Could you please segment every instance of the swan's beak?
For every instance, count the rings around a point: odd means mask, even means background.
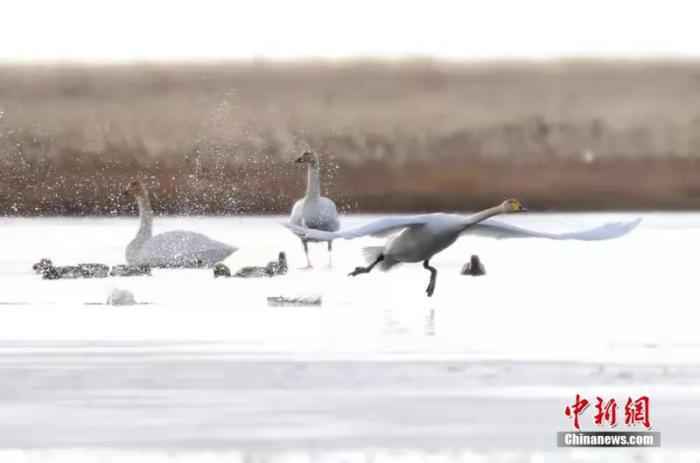
[[[305,160],[301,157],[298,158],[293,162],[298,163],[303,163],[304,161]]]

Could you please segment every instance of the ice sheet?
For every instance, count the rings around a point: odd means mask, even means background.
[[[305,263],[299,240],[278,224],[283,218],[157,218],[156,232],[181,228],[197,231],[242,248],[225,262],[233,270],[246,265],[263,265],[286,250],[292,268],[287,276],[268,279],[214,279],[210,270],[154,270],[152,277],[46,281],[31,272],[31,264],[46,256],[59,265],[82,262],[123,263],[123,249],[137,229],[135,219],[0,219],[0,398],[4,412],[0,417],[0,448],[48,447],[49,458],[72,458],[79,454],[57,448],[89,448],[96,459],[104,448],[121,448],[123,458],[129,457],[128,449],[151,449],[151,459],[177,457],[157,452],[163,448],[195,452],[213,449],[235,459],[245,457],[243,449],[277,449],[265,459],[324,459],[326,454],[308,454],[308,448],[357,449],[353,456],[381,460],[389,449],[413,449],[410,458],[425,458],[424,449],[462,448],[461,461],[512,452],[524,458],[543,458],[552,451],[556,431],[568,429],[562,409],[576,393],[621,396],[648,394],[655,399],[656,425],[669,449],[696,448],[694,435],[699,401],[700,344],[697,337],[695,247],[700,231],[700,214],[647,214],[640,228],[622,239],[605,242],[555,242],[535,239],[503,241],[465,237],[431,261],[440,270],[434,298],[424,297],[429,273],[417,265],[352,278],[345,275],[361,262],[360,247],[382,240],[336,241],[333,269],[326,269],[325,245],[312,246],[313,271],[296,270]],[[576,230],[612,220],[627,220],[640,214],[530,214],[507,218],[511,223],[544,230]],[[322,307],[267,307],[267,296],[322,295]],[[105,301],[112,288],[128,289],[145,305],[122,307],[88,305]],[[458,275],[461,267],[475,252],[486,265],[487,276],[477,278]],[[345,217],[346,225],[359,224],[369,217]],[[16,458],[40,458],[26,451]]]

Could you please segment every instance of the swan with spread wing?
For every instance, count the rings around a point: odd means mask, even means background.
[[[527,210],[518,199],[508,199],[498,206],[490,208],[469,216],[441,213],[436,213],[405,217],[387,217],[356,228],[331,232],[310,229],[289,223],[285,225],[302,239],[325,241],[339,238],[352,239],[367,236],[383,237],[390,236],[384,246],[370,247],[364,248],[364,254],[369,265],[365,267],[358,267],[349,275],[354,276],[364,273],[369,273],[377,264],[384,272],[401,263],[413,263],[422,262],[424,268],[430,271],[430,280],[426,292],[429,297],[434,293],[436,281],[437,270],[428,263],[432,257],[454,243],[462,233],[501,238],[521,238],[534,237],[561,240],[578,240],[591,241],[613,239],[627,234],[637,226],[642,219],[626,222],[610,223],[588,230],[565,233],[552,233],[533,231],[489,219],[499,214],[523,212]]]

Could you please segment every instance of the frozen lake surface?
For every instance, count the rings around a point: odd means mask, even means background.
[[[507,222],[543,230],[571,230],[643,215],[641,227],[622,239],[604,242],[559,242],[534,239],[505,241],[465,237],[430,262],[439,270],[435,297],[424,297],[429,273],[418,264],[351,278],[345,275],[362,262],[360,248],[380,240],[336,241],[333,268],[327,270],[325,245],[311,245],[314,271],[295,270],[305,262],[299,240],[278,224],[285,218],[157,218],[156,232],[182,228],[200,232],[241,248],[225,262],[233,270],[246,265],[263,265],[286,250],[291,268],[289,275],[270,279],[214,279],[210,270],[154,270],[152,277],[46,281],[31,272],[31,265],[46,256],[59,266],[83,262],[124,263],[124,248],[137,229],[136,219],[0,219],[0,226],[0,445],[0,461],[104,461],[110,454],[137,461],[146,450],[150,461],[233,461],[253,459],[295,461],[460,461],[600,458],[605,452],[567,452],[554,448],[556,432],[572,429],[563,409],[578,393],[589,398],[651,396],[653,429],[662,433],[662,449],[615,450],[616,461],[662,461],[682,453],[697,460],[695,430],[700,423],[700,345],[697,332],[696,253],[700,227],[700,214],[529,214],[507,217]],[[322,307],[267,307],[267,296],[323,296]],[[114,307],[100,305],[114,288],[127,289],[148,306]],[[471,254],[480,255],[488,275],[477,278],[458,275]],[[362,223],[369,217],[345,217],[344,226]],[[593,430],[592,410],[582,423]]]

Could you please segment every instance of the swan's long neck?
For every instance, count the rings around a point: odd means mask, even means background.
[[[502,214],[506,212],[505,208],[501,205],[499,205],[479,212],[473,215],[468,218],[464,228],[468,228],[470,226],[481,222],[491,217]]]
[[[137,196],[137,202],[139,210],[140,224],[139,229],[134,239],[126,246],[126,259],[128,264],[133,265],[138,265],[140,262],[140,251],[143,246],[152,236],[153,213],[148,196],[148,194],[145,190],[142,195]]]
[[[140,222],[140,226],[134,241],[139,242],[144,242],[152,237],[153,212],[147,192],[143,192],[145,193],[137,198],[137,202],[139,210]]]
[[[321,194],[320,185],[320,168],[318,164],[314,165],[310,164],[307,171],[307,181],[306,198],[319,198]]]

